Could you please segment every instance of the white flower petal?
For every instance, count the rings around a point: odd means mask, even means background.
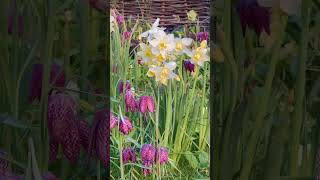
[[[159,19],[158,17],[154,23],[153,22],[152,28],[155,28],[159,26],[160,17]]]
[[[190,46],[193,40],[190,38],[184,38],[183,37],[182,42],[185,46]]]
[[[176,64],[175,62],[167,62],[169,63],[165,63],[165,67],[172,71],[173,70],[175,69],[177,65]]]

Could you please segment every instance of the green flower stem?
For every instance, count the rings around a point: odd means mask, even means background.
[[[44,71],[43,75],[41,103],[41,122],[40,120],[41,128],[41,142],[42,146],[43,146],[41,151],[43,154],[41,161],[40,160],[42,171],[46,171],[48,168],[48,149],[49,143],[48,143],[47,120],[47,106],[48,102],[49,82],[49,78],[51,63],[53,45],[55,17],[55,1],[53,0],[48,0],[44,2],[44,7],[48,7],[45,9],[47,10],[45,15],[47,24],[46,25],[43,30],[44,30],[45,43],[43,51]]]
[[[297,81],[295,90],[296,94],[296,101],[293,114],[293,123],[292,121],[293,127],[292,132],[293,132],[291,148],[290,165],[290,174],[294,176],[298,176],[298,156],[299,152],[300,140],[301,127],[303,120],[303,114],[304,108],[303,104],[305,96],[305,89],[306,69],[307,51],[309,26],[310,16],[310,6],[311,0],[302,1],[301,11],[302,23],[302,27],[300,47],[299,68],[299,73]]]
[[[248,180],[250,176],[254,160],[257,145],[261,135],[264,124],[264,119],[266,114],[268,102],[271,92],[273,79],[275,74],[276,68],[278,61],[278,53],[281,47],[283,36],[284,38],[286,24],[287,20],[287,16],[286,18],[281,19],[283,23],[282,28],[278,34],[277,40],[274,46],[273,52],[271,58],[270,66],[265,83],[264,90],[264,96],[260,96],[260,103],[256,117],[256,119],[253,126],[254,128],[251,136],[248,142],[246,157],[246,160],[242,171],[240,176],[240,180]]]

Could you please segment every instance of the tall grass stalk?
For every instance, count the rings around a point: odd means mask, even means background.
[[[304,119],[303,115],[305,111],[304,110],[305,97],[306,67],[306,61],[308,57],[307,53],[309,36],[308,37],[310,18],[310,8],[311,0],[306,0],[300,3],[302,3],[301,9],[302,25],[301,38],[299,52],[299,69],[298,76],[295,89],[296,95],[296,102],[294,107],[293,120],[293,126],[292,130],[293,134],[292,138],[290,164],[291,164],[290,169],[290,175],[297,176],[299,172],[298,159],[299,155],[299,151],[301,131],[301,126]]]

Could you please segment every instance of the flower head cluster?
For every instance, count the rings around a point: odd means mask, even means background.
[[[148,175],[152,173],[151,169],[152,165],[159,161],[160,164],[163,165],[167,163],[168,161],[168,152],[167,148],[161,147],[157,149],[152,145],[150,144],[144,144],[141,149],[141,160],[143,165],[147,167],[148,167],[148,169],[146,168],[143,169],[143,173],[144,175]]]
[[[147,76],[155,78],[156,82],[162,85],[167,85],[169,80],[180,80],[179,76],[174,72],[179,62],[176,62],[177,58],[187,54],[191,59],[190,63],[202,66],[204,62],[209,60],[208,51],[206,40],[203,40],[200,47],[195,47],[195,49],[191,49],[193,41],[191,38],[184,38],[176,37],[172,34],[167,34],[164,30],[166,29],[158,27],[160,19],[158,18],[153,25],[151,29],[141,34],[141,36],[147,38],[146,43],[140,43],[140,50],[137,54],[140,58],[142,64],[147,65],[149,69],[147,73]],[[206,38],[205,36],[200,38]]]

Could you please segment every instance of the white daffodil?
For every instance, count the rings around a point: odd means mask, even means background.
[[[179,80],[179,76],[172,71],[177,67],[175,66],[177,66],[175,62],[170,62],[168,63],[164,63],[164,66],[162,67],[158,66],[154,66],[150,67],[148,73],[146,74],[150,77],[155,77],[156,82],[157,82],[160,84],[167,85],[168,81],[168,80],[173,79]]]
[[[148,65],[151,64],[152,59],[154,58],[154,53],[153,55],[151,47],[147,45],[144,43],[140,43],[141,52],[140,50],[137,54],[137,55],[142,58],[142,61],[143,63]]]
[[[190,61],[193,64],[200,65],[198,66],[203,66],[204,62],[209,61],[208,50],[206,43],[206,41],[202,41],[200,47],[197,48],[191,51],[186,51],[186,54],[191,58]]]
[[[283,11],[289,15],[298,15],[300,14],[299,9],[300,6],[301,8],[301,0],[258,0],[259,5],[265,7],[276,7],[280,8]]]
[[[160,54],[163,56],[166,56],[168,53],[173,51],[175,47],[174,36],[175,35],[171,34],[167,35],[164,31],[159,31],[154,39],[149,42],[151,44],[152,48],[152,53],[157,55]]]
[[[184,52],[188,50],[188,48],[192,43],[193,40],[190,38],[175,38],[175,52],[179,55],[183,54]]]
[[[163,31],[166,29],[162,27],[161,28],[157,26],[159,26],[160,19],[158,17],[155,22],[153,24],[150,30],[146,31],[141,34],[141,37],[148,37],[148,41],[149,41],[156,36],[156,35],[159,31]]]
[[[114,30],[114,23],[115,19],[111,14],[110,17],[110,32],[113,32]]]

